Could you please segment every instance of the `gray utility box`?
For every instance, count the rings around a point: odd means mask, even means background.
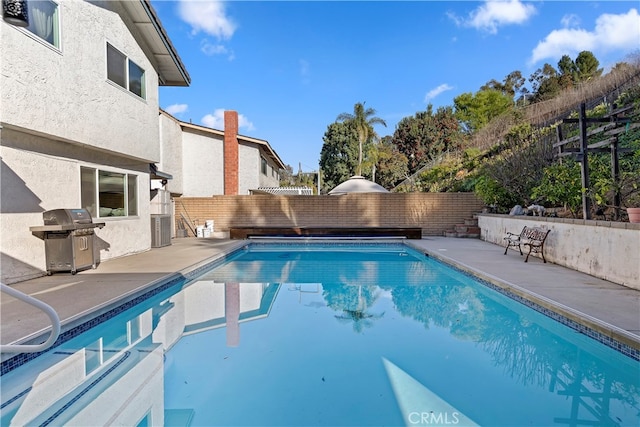
[[[48,274],[59,271],[69,271],[73,274],[82,269],[96,267],[95,246],[94,238],[95,236],[94,229],[103,227],[105,223],[94,223],[87,209],[57,209],[43,212],[44,226],[29,227],[32,233],[40,236],[45,241],[46,269]]]
[[[157,248],[171,245],[171,222],[172,218],[171,215],[167,215],[151,214],[151,248]]]

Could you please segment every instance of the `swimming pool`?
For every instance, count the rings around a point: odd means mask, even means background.
[[[236,425],[255,426],[350,425],[552,425],[556,424],[639,425],[640,363],[517,302],[466,275],[400,244],[286,244],[252,244],[187,282],[174,285],[1,377],[2,425]]]

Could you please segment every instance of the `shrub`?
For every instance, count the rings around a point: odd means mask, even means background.
[[[538,186],[533,189],[532,194],[533,199],[544,200],[556,206],[560,205],[570,210],[574,217],[582,205],[582,193],[580,163],[570,160],[569,161],[552,165],[544,169],[542,180]]]
[[[485,175],[478,177],[475,183],[475,194],[486,204],[493,207],[498,212],[507,212],[515,205],[522,202],[518,201],[516,197],[506,189],[496,180]]]

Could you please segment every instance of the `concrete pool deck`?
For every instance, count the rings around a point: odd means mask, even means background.
[[[468,271],[495,285],[552,310],[636,349],[640,349],[640,291],[619,285],[551,263],[543,263],[540,258],[530,258],[526,264],[516,250],[503,255],[504,247],[475,239],[427,237],[420,240],[406,240],[407,244],[433,257],[447,262],[463,270]],[[57,311],[65,331],[169,279],[189,272],[201,265],[244,245],[248,241],[216,239],[181,238],[172,240],[172,245],[161,248],[154,248],[146,252],[102,262],[97,269],[81,271],[76,274],[58,273],[14,284],[10,286],[48,304]],[[3,293],[0,302],[0,343],[6,344],[42,342],[46,339],[49,320],[42,312]],[[13,355],[3,353],[3,360]]]

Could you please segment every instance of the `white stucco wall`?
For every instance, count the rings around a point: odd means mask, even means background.
[[[627,223],[607,221],[591,221],[553,218],[523,217],[500,215],[483,215],[478,218],[482,239],[503,246],[506,232],[519,233],[525,225],[542,227],[551,231],[545,242],[544,251],[547,261],[577,270],[599,278],[640,290],[640,225]]]
[[[241,142],[239,148],[239,195],[245,195],[250,194],[250,190],[256,189],[260,187],[279,187],[279,180],[277,176],[272,176],[272,171],[275,167],[272,163],[270,158],[262,153],[259,145],[246,142]],[[261,172],[261,160],[263,157],[267,160],[268,166],[266,175]]]
[[[43,275],[46,270],[44,242],[29,231],[29,227],[43,225],[42,211],[60,208],[81,208],[80,181],[80,167],[84,166],[123,173],[137,175],[138,216],[94,219],[106,223],[104,228],[96,231],[95,246],[102,261],[150,249],[149,176],[146,163],[139,164],[135,167],[123,168],[116,165],[132,162],[122,158],[106,155],[97,151],[81,150],[70,144],[9,130],[3,129],[0,134],[1,177],[2,189],[0,196],[1,217],[0,224],[1,280],[5,283],[12,283]]]
[[[239,162],[238,195],[246,195],[250,194],[249,190],[258,188],[260,185],[259,179],[260,169],[260,156],[259,151],[255,145],[251,144],[247,144],[239,143]]]
[[[182,134],[181,127],[177,121],[163,114],[159,114],[161,159],[157,166],[160,171],[171,174],[173,178],[169,180],[165,188],[172,193],[183,194],[184,190],[183,171],[183,157]]]
[[[103,230],[96,230],[96,246],[101,261],[150,250],[149,164],[161,161],[160,129],[158,115],[158,76],[145,52],[148,47],[139,45],[131,30],[135,26],[130,22],[124,22],[116,9],[122,6],[118,2],[67,0],[58,2],[60,22],[60,47],[55,48],[25,30],[0,21],[0,126],[0,154],[2,158],[0,244],[2,259],[1,279],[7,284],[45,274],[44,242],[30,233],[29,226],[43,225],[42,212],[53,208],[81,208],[80,183],[80,168],[84,166],[137,176],[137,216],[95,219],[107,223]],[[107,80],[106,48],[108,42],[145,70],[145,100]],[[175,152],[168,152],[167,157],[176,162]]]
[[[151,64],[118,14],[104,7],[119,7],[118,2],[97,2],[100,6],[81,0],[58,1],[60,20],[60,49],[54,48],[24,30],[0,21],[0,47],[2,54],[0,65],[0,122],[4,125],[27,129],[76,143],[123,154],[150,162],[158,161],[160,156],[158,120],[158,77]],[[142,99],[106,79],[106,45],[107,41],[145,70],[146,99]]]
[[[184,128],[182,136],[182,150],[183,196],[192,197],[207,197],[224,194],[223,145],[223,138],[209,133],[200,132]]]
[[[268,156],[265,156],[265,160],[266,158],[268,163],[267,174],[265,175],[260,172],[259,177],[259,183],[260,187],[280,187],[279,181],[278,170],[274,164],[273,164]]]

